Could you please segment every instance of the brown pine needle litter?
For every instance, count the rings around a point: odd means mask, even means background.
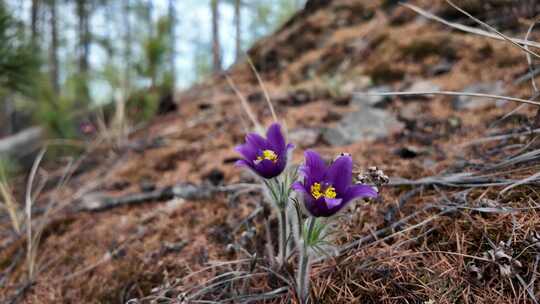
[[[452,8],[444,3],[431,6],[431,1],[411,1],[407,6],[427,17],[468,33],[457,33],[432,22],[417,22],[398,9],[386,11],[373,1],[336,1],[316,9],[300,12],[287,25],[249,51],[250,62],[233,67],[224,78],[218,78],[181,94],[183,99],[179,113],[154,120],[144,132],[135,132],[113,152],[96,148],[81,162],[58,171],[42,168],[55,183],[44,185],[40,194],[34,197],[31,190],[24,219],[13,225],[14,214],[2,213],[0,253],[0,303],[296,303],[294,271],[299,253],[292,251],[284,268],[277,268],[268,258],[267,238],[276,237],[277,219],[263,220],[268,210],[262,202],[261,188],[231,164],[237,159],[231,148],[243,139],[244,131],[239,118],[245,112],[253,125],[265,126],[280,117],[291,131],[332,128],[346,115],[359,109],[355,103],[365,88],[342,89],[351,86],[334,75],[360,83],[364,74],[381,81],[381,70],[391,88],[380,106],[400,119],[405,127],[388,137],[333,147],[321,133],[314,141],[301,144],[317,149],[329,159],[341,152],[353,153],[360,171],[376,164],[390,176],[390,183],[381,188],[381,200],[353,205],[339,220],[333,253],[315,258],[310,276],[312,303],[536,303],[540,293],[538,270],[540,258],[540,175],[540,143],[534,122],[538,101],[531,97],[530,78],[514,86],[514,81],[529,73],[528,55],[534,62],[539,36],[528,23],[526,39],[517,39],[519,33],[494,32],[470,26],[466,15],[443,14]],[[180,181],[211,188],[211,197],[194,200],[179,198],[130,204],[104,211],[87,212],[76,208],[97,198],[110,197],[120,198],[141,192],[142,181],[151,181],[157,189],[174,188]],[[431,68],[449,54],[435,48],[422,56],[402,53],[404,48],[420,41],[446,41],[445,47],[455,48],[450,71],[432,77]],[[499,106],[488,102],[476,109],[455,110],[451,102],[457,95],[515,101],[528,106],[515,108],[513,102]],[[462,88],[473,83],[499,80],[508,85],[505,93],[462,93]],[[429,79],[441,86],[441,91],[406,92],[410,78]],[[396,148],[407,148],[414,157],[401,157]],[[47,212],[50,201],[66,208]],[[413,105],[413,119],[402,110]],[[42,231],[36,243],[26,241],[35,239],[36,228]],[[293,160],[298,164],[302,153],[293,153]],[[311,74],[329,75],[323,82]],[[22,196],[15,191],[15,201]]]

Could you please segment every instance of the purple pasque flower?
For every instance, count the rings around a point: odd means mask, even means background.
[[[303,194],[305,207],[313,217],[328,217],[334,215],[354,199],[368,197],[374,198],[378,196],[374,188],[363,184],[352,184],[352,159],[350,155],[342,155],[337,157],[328,167],[319,154],[311,150],[305,151],[305,163],[300,169],[304,176],[303,182],[295,182],[292,186],[293,189]]]
[[[248,168],[261,177],[268,179],[275,177],[281,174],[285,168],[287,163],[287,152],[295,146],[291,144],[286,144],[284,136],[281,130],[281,126],[277,123],[273,123],[268,129],[265,138],[255,133],[251,133],[246,136],[246,143],[238,146],[234,149],[245,158],[236,162],[236,164]]]

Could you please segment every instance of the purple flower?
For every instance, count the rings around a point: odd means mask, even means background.
[[[317,152],[308,149],[305,153],[305,163],[300,169],[305,177],[303,182],[296,182],[292,185],[293,189],[303,194],[305,206],[311,215],[317,217],[328,217],[334,215],[351,201],[358,198],[369,197],[373,198],[377,197],[377,193],[371,186],[360,184],[352,185],[352,159],[350,155],[344,155],[340,156],[328,166]]]
[[[287,152],[295,146],[291,144],[286,144],[284,136],[281,130],[281,126],[277,123],[273,123],[267,130],[266,139],[255,133],[251,133],[246,136],[246,143],[238,146],[234,149],[245,158],[236,162],[237,165],[247,167],[261,177],[269,179],[277,176],[281,174],[285,168],[287,163]]]

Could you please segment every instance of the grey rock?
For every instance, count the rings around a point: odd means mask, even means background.
[[[418,119],[421,115],[423,113],[422,108],[422,103],[407,103],[400,107],[399,112],[399,117],[403,120],[410,121],[414,121]]]
[[[491,98],[487,98],[466,96],[460,96],[453,99],[453,105],[456,110],[474,110],[483,108],[487,106],[496,100]],[[481,83],[475,84],[465,88],[462,92],[471,93],[478,93],[496,95],[502,95],[506,92],[501,81],[490,83]],[[497,105],[502,105],[505,101],[501,100],[497,100]]]
[[[292,142],[304,148],[313,146],[318,140],[321,134],[321,130],[314,128],[298,128],[300,129],[295,129],[289,132],[288,139]]]
[[[440,86],[430,81],[424,80],[420,80],[415,82],[408,88],[408,91],[436,91],[440,90]]]
[[[431,82],[432,81],[423,80],[419,80],[410,85],[409,87],[404,90],[407,92],[429,92],[438,91],[440,90],[440,86]],[[408,96],[402,96],[402,99],[428,99],[432,96],[430,95],[412,95]]]
[[[335,128],[325,128],[322,133],[322,137],[325,142],[332,146],[342,146],[346,145],[350,143],[345,134],[342,133],[339,129]]]
[[[453,63],[447,60],[442,60],[442,61],[438,63],[430,68],[428,73],[433,76],[436,76],[448,73],[449,72],[450,72],[453,67]]]
[[[333,146],[341,146],[350,144],[362,140],[370,140],[384,137],[395,131],[401,130],[404,127],[402,123],[398,122],[396,118],[384,110],[367,107],[363,107],[361,110],[349,113],[339,122],[335,128],[328,128],[323,131],[323,139],[329,144]]]
[[[391,92],[392,88],[389,86],[377,86],[367,90],[366,94],[354,94],[352,100],[352,104],[360,106],[369,106],[378,108],[382,108],[386,106],[391,100],[391,96],[387,96],[367,95],[367,94]]]

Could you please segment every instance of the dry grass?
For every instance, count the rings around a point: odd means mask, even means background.
[[[21,234],[21,220],[20,211],[17,203],[12,193],[11,186],[8,181],[4,167],[2,162],[0,162],[0,194],[1,202],[0,207],[8,213],[11,224],[13,229],[17,234]]]

